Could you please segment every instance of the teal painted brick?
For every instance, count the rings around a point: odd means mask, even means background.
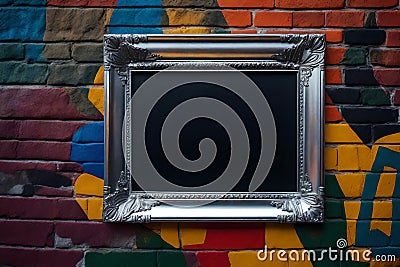
[[[9,84],[45,84],[47,79],[48,74],[47,70],[48,66],[44,64],[28,64],[21,62],[0,62],[0,69],[2,70],[0,73],[0,83]]]
[[[17,5],[23,5],[40,6],[46,6],[46,2],[48,1],[45,0],[14,0],[14,4]]]
[[[25,54],[26,59],[30,62],[47,62],[47,58],[46,60],[42,55],[43,50],[44,48],[44,44],[29,44],[25,45]]]
[[[9,43],[5,44],[0,44],[0,59],[4,60],[7,59],[23,59],[24,57],[24,48],[22,44],[16,43]]]
[[[347,65],[361,65],[366,64],[366,62],[367,50],[363,48],[348,48],[345,53],[345,54],[341,63]]]
[[[345,214],[343,200],[327,199],[325,202],[325,217],[328,218],[345,218]]]
[[[160,28],[137,27],[117,26],[109,26],[108,29],[108,33],[113,34],[133,34],[131,33],[140,34],[159,34],[163,33],[162,29]]]
[[[185,267],[187,266],[186,262],[185,257],[182,251],[158,251],[157,254],[157,267]]]
[[[380,89],[362,89],[361,92],[361,100],[364,105],[376,106],[389,105],[391,104],[390,100],[390,96],[384,91]]]
[[[153,267],[157,267],[157,251],[136,251],[134,252],[110,252],[106,253],[92,252],[87,252],[85,255],[85,267],[108,267],[112,266],[125,267],[140,266]]]
[[[119,9],[115,9],[112,16],[110,21],[110,25],[121,26],[161,26],[162,18],[163,13],[165,12],[163,8],[153,8],[139,9],[121,8]]]

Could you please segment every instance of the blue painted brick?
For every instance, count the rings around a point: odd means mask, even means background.
[[[77,143],[98,142],[103,142],[104,140],[104,122],[92,122],[87,124],[80,127],[74,135],[72,139],[72,141]]]
[[[96,163],[90,162],[88,163],[83,163],[84,172],[87,173],[91,174],[100,178],[104,179],[104,163]]]
[[[358,220],[357,222],[356,235],[356,240],[355,245],[358,246],[364,247],[379,246],[385,246],[389,244],[389,237],[385,234],[383,233],[379,230],[370,230],[370,220]]]
[[[371,254],[372,256],[379,255],[394,255],[397,257],[395,258],[400,258],[400,247],[380,247],[378,248],[371,248],[372,254]]]
[[[111,18],[110,22],[110,26],[122,26],[120,25],[129,26],[160,26],[162,12],[164,12],[164,9],[160,8],[135,9],[122,8],[120,9],[115,9]]]
[[[12,0],[0,0],[0,5],[7,5],[12,3],[14,1]]]
[[[46,25],[46,8],[19,7],[17,8],[4,8],[0,9],[0,40],[11,40],[34,41],[42,41]]]
[[[148,6],[161,7],[162,5],[162,0],[119,0],[117,6],[122,7],[130,7],[141,6],[145,6],[150,7]]]
[[[46,0],[14,0],[14,4],[17,5],[23,5],[40,6],[45,6],[46,4]]]
[[[143,28],[133,27],[115,26],[109,26],[108,31],[108,33],[113,34],[159,34],[163,33],[162,29],[160,28]]]
[[[29,44],[25,45],[25,56],[28,61],[39,62],[47,62],[47,58],[46,60],[42,55],[43,50],[44,48],[44,44]]]
[[[390,245],[396,246],[400,246],[400,221],[393,221],[392,222],[391,234],[390,239]],[[393,215],[395,215],[395,209],[393,209]],[[398,214],[397,216],[399,216]],[[394,218],[392,219],[394,220]]]
[[[103,162],[104,160],[104,144],[102,143],[90,143],[84,144],[74,143],[73,141],[72,145],[70,159],[71,161],[84,162]]]

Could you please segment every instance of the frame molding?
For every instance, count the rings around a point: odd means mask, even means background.
[[[122,221],[132,222],[169,221],[229,221],[258,220],[288,222],[322,222],[324,212],[323,199],[324,191],[323,168],[324,76],[325,36],[320,34],[251,35],[153,35],[105,35],[104,40],[105,94],[105,176],[103,222]],[[119,173],[119,178],[110,167],[113,160],[110,156],[112,148],[110,137],[110,129],[115,126],[111,112],[112,105],[116,105],[112,98],[113,91],[118,90],[123,92],[126,108],[132,96],[129,81],[130,72],[136,70],[161,70],[171,67],[183,67],[194,66],[193,68],[226,66],[240,70],[290,70],[298,72],[299,101],[298,106],[299,118],[298,133],[299,153],[298,166],[299,170],[298,181],[298,192],[254,193],[204,193],[132,192],[130,170],[125,166]],[[195,199],[213,199],[218,200],[211,204],[194,208],[197,212],[189,213],[187,209],[169,206],[161,202],[166,199],[172,200]],[[243,215],[232,213],[217,216],[212,214],[223,211],[223,206],[227,204],[236,207],[232,200],[241,200],[239,205],[250,211]],[[130,110],[127,115],[125,144],[130,144]],[[125,145],[127,161],[131,160],[130,146]]]

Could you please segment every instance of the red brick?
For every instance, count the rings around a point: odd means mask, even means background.
[[[72,189],[66,189],[58,188],[43,186],[35,186],[35,195],[39,196],[58,197],[72,197],[74,192]]]
[[[0,197],[0,217],[4,217],[24,219],[71,219],[76,220],[87,219],[86,214],[81,209],[78,203],[73,199],[44,198],[6,197]],[[14,207],[11,209],[8,207]]]
[[[17,147],[17,157],[15,158],[22,159],[34,159],[57,160],[69,160],[70,156],[71,148],[71,142],[55,142],[33,141],[19,141]]]
[[[246,27],[251,25],[252,23],[251,11],[229,10],[223,10],[222,12],[228,26],[237,27]]]
[[[325,58],[326,64],[335,65],[337,65],[341,63],[342,60],[346,50],[346,48],[338,47],[327,47],[326,60]]]
[[[61,88],[0,88],[0,118],[22,118],[26,119],[29,118],[52,119],[102,119],[101,112],[97,115],[85,116],[80,113],[75,107],[66,91]]]
[[[325,22],[325,16],[323,12],[304,12],[298,11],[300,12],[294,12],[293,15],[293,26],[296,27],[323,27]]]
[[[398,5],[398,0],[378,0],[380,1],[374,0],[347,0],[347,7],[351,7],[368,8],[376,8],[383,7],[381,8],[388,7],[393,7]]]
[[[325,26],[330,27],[363,27],[364,25],[364,12],[362,11],[328,11],[326,14]]]
[[[396,90],[394,91],[393,104],[396,105],[400,105],[400,90]]]
[[[141,226],[136,224],[109,224],[97,222],[56,222],[55,227],[55,234],[60,237],[71,239],[73,245],[87,245],[91,247],[105,247],[128,248],[132,248],[135,244],[136,235],[138,235],[143,231]],[[56,248],[58,245],[56,242]]]
[[[377,14],[377,22],[378,26],[382,27],[399,27],[400,25],[400,11],[398,10],[387,10],[383,11],[378,11]]]
[[[394,66],[400,66],[400,50],[396,49],[372,49],[370,53],[371,59],[371,63],[373,64],[393,67]]]
[[[212,267],[216,266],[221,267],[231,267],[227,251],[226,252],[220,251],[200,251],[196,253],[199,262],[202,267]]]
[[[115,7],[117,4],[118,0],[47,0],[47,5],[50,6],[73,6],[102,7]]]
[[[326,77],[325,75],[326,84],[335,84],[337,85],[342,84],[342,76],[340,68],[326,68]]]
[[[17,151],[18,141],[10,140],[0,140],[0,158],[5,159],[12,159],[16,158],[17,154]]]
[[[269,30],[265,31],[265,33],[276,34],[291,34],[289,33],[296,34],[308,34],[312,33],[319,34],[326,34],[326,41],[329,43],[338,43],[342,42],[343,38],[343,30],[313,30],[309,29],[311,30]]]
[[[274,6],[274,0],[218,0],[218,3],[219,7],[224,8],[273,8]]]
[[[293,23],[292,22],[292,12],[288,12],[282,11],[283,12],[269,11],[260,11],[255,14],[254,23],[254,25],[258,27],[292,27]]]
[[[329,93],[325,93],[325,104],[329,105],[333,105],[334,104],[332,100],[328,94]]]
[[[15,139],[18,134],[19,128],[19,121],[13,120],[0,120],[0,138],[13,139]]]
[[[256,30],[250,29],[246,29],[242,30],[231,30],[231,33],[234,34],[256,34],[257,32]]]
[[[41,247],[48,246],[53,246],[53,223],[49,221],[31,221],[23,220],[25,221],[13,220],[5,220],[0,222],[0,243],[9,245],[32,246],[37,246]]]
[[[325,9],[340,8],[344,7],[344,0],[310,0],[306,1],[292,0],[276,0],[276,7],[278,8],[291,9]]]
[[[387,33],[386,42],[386,46],[389,47],[400,47],[400,30],[388,30]]]
[[[337,107],[333,106],[326,106],[325,109],[325,122],[339,122],[343,120],[343,118],[339,111],[338,111]]]
[[[54,266],[61,267],[65,267],[76,266],[77,264],[84,257],[83,251],[77,250],[72,250],[46,249],[41,249],[9,247],[0,247],[0,264],[2,265],[24,267],[50,267]]]
[[[32,169],[42,170],[55,171],[56,171],[56,167],[55,163],[49,162],[38,162],[26,161],[6,160],[0,160],[0,172],[4,172],[6,173],[13,174],[17,171]]]
[[[83,171],[83,167],[79,164],[74,162],[59,162],[61,163],[57,163],[57,171],[72,171],[81,172]]]
[[[388,69],[374,68],[374,76],[376,80],[377,80],[379,84],[387,86],[400,86],[400,69]]]

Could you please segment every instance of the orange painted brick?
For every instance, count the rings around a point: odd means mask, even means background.
[[[330,64],[335,65],[340,64],[342,60],[345,53],[346,49],[342,47],[327,47],[326,54],[326,60],[325,58],[326,64]]]
[[[218,3],[219,7],[226,8],[273,8],[274,6],[274,0],[218,0]]]
[[[332,147],[326,147],[325,150],[325,170],[337,170],[337,149]]]
[[[292,27],[292,12],[287,12],[281,11],[283,12],[267,11],[260,11],[255,14],[254,23],[255,26],[260,27]]]
[[[372,49],[370,53],[371,59],[371,63],[373,64],[387,66],[393,67],[394,66],[400,66],[400,50],[398,49]]]
[[[296,27],[323,27],[324,25],[325,20],[324,13],[322,12],[302,12],[298,11],[300,12],[294,12],[293,15],[293,26]]]
[[[364,23],[364,12],[362,11],[330,11],[326,13],[326,17],[325,24],[328,27],[363,27]]]
[[[338,43],[342,42],[343,38],[343,30],[299,30],[295,29],[297,30],[269,30],[265,31],[265,33],[276,34],[287,34],[291,33],[296,34],[308,34],[312,33],[317,34],[325,34],[326,36],[326,41],[329,43]]]
[[[351,128],[348,124],[325,124],[325,142],[328,143],[335,143],[333,144],[342,143],[352,143],[352,144],[356,143],[360,144],[364,143],[362,141],[358,136]]]
[[[256,34],[257,32],[256,30],[250,29],[246,29],[242,30],[231,30],[231,33],[234,34]]]
[[[386,46],[389,47],[400,47],[400,30],[388,30],[387,33],[386,42]]]
[[[295,9],[299,8],[304,9],[323,9],[340,8],[344,7],[344,0],[310,0],[306,1],[292,0],[276,0],[276,6],[277,8],[290,9]]]
[[[374,68],[374,76],[380,85],[393,86],[400,86],[400,68]]]
[[[326,74],[325,78],[326,84],[335,84],[337,85],[342,84],[342,76],[341,69],[339,68],[325,68]]]
[[[380,7],[393,7],[398,5],[398,0],[347,0],[347,7],[369,8]]]
[[[223,11],[222,12],[224,17],[226,21],[229,26],[244,27],[250,26],[252,22],[251,12],[250,11],[230,10],[225,10]]]
[[[389,27],[400,27],[400,11],[398,10],[386,10],[384,11],[378,11],[377,14],[377,22],[378,26]]]
[[[328,122],[339,122],[343,120],[343,118],[339,111],[338,111],[337,107],[333,106],[326,106],[325,109],[325,121]]]
[[[341,171],[354,171],[359,170],[358,159],[357,146],[349,145],[341,145],[339,146],[338,147],[338,170]]]

